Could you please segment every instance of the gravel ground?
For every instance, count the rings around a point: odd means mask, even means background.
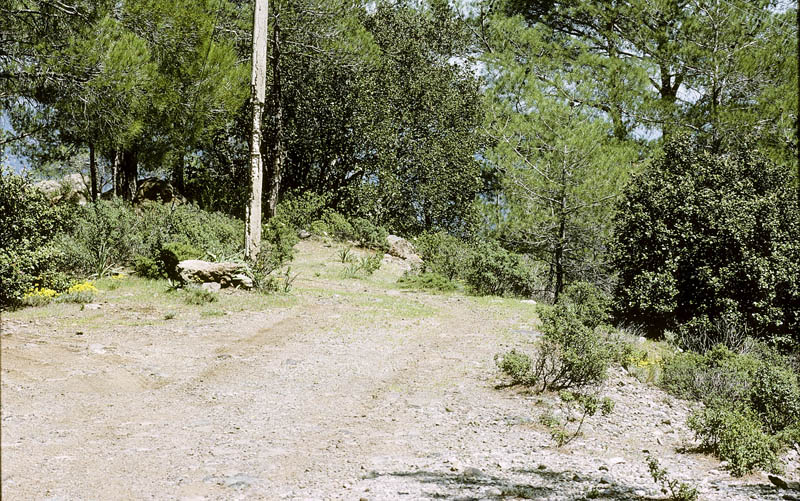
[[[2,499],[345,499],[349,500],[446,499],[666,499],[648,475],[645,456],[652,453],[673,477],[697,487],[703,500],[800,499],[800,492],[775,488],[763,473],[733,479],[715,459],[691,451],[695,444],[684,422],[690,406],[625,374],[622,369],[615,370],[601,392],[617,401],[613,414],[588,418],[583,435],[564,447],[557,448],[538,416],[556,404],[554,396],[541,396],[502,386],[492,358],[499,350],[529,346],[532,328],[523,303],[404,292],[365,282],[300,278],[296,305],[153,325],[123,326],[120,307],[102,303],[107,325],[78,333],[57,319],[26,320],[17,312],[4,316],[2,335]],[[784,456],[787,480],[800,480],[797,450]],[[71,314],[77,318],[86,313],[77,308]]]

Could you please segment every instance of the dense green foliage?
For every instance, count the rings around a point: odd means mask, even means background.
[[[617,290],[617,308],[622,317],[656,330],[710,331],[720,319],[745,326],[753,335],[767,339],[775,337],[798,342],[800,330],[800,210],[785,168],[768,160],[751,147],[743,146],[724,154],[710,153],[702,142],[687,136],[666,143],[663,153],[627,187],[619,207],[614,238],[614,264],[620,275]]]
[[[44,287],[60,290],[66,287],[67,283],[58,266],[61,254],[54,244],[54,239],[63,225],[67,224],[70,218],[69,210],[64,206],[54,206],[50,204],[45,195],[36,189],[25,179],[19,176],[1,172],[0,177],[0,283],[0,308],[4,309],[18,303],[24,294],[35,287]]]
[[[520,255],[509,251],[500,246],[496,241],[489,241],[476,244],[466,272],[465,281],[477,294],[488,295],[505,295],[529,297],[536,291],[534,276],[532,268]]]

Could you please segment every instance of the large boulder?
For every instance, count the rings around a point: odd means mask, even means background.
[[[405,260],[411,263],[422,263],[422,260],[415,250],[412,244],[403,238],[395,235],[387,235],[387,242],[389,246],[388,254]]]
[[[245,265],[231,262],[209,262],[201,260],[185,260],[178,263],[176,271],[182,284],[203,284],[212,282],[219,283],[221,287],[237,287],[247,289],[253,288],[253,281],[247,276]]]
[[[34,186],[45,194],[51,202],[56,202],[66,201],[85,205],[90,197],[88,185],[82,174],[78,173],[74,173],[57,180],[46,180],[34,184]]]
[[[154,177],[151,177],[139,180],[136,194],[133,201],[136,205],[146,201],[153,201],[163,203],[183,203],[186,201],[169,181]]]

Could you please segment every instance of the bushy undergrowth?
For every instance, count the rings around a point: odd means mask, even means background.
[[[470,266],[473,260],[473,251],[469,244],[456,237],[443,232],[421,234],[414,241],[415,249],[423,260],[424,272],[431,272],[444,277],[449,281],[466,278]]]
[[[65,254],[67,268],[75,273],[102,276],[117,267],[133,265],[138,273],[150,278],[170,276],[174,269],[174,258],[184,259],[205,257],[215,260],[239,256],[243,243],[243,222],[219,213],[209,213],[191,205],[171,206],[155,203],[147,203],[137,209],[118,199],[110,201],[101,201],[76,208],[75,225],[58,239],[58,246]]]
[[[543,338],[539,342],[535,353],[532,357],[514,350],[496,358],[498,367],[511,378],[512,383],[530,386],[537,391],[548,391],[596,385],[604,380],[609,366],[615,357],[615,352],[603,334],[602,322],[607,312],[601,306],[606,300],[595,297],[598,291],[585,284],[576,284],[568,289],[555,306],[541,313]]]
[[[419,274],[406,273],[397,282],[400,287],[408,289],[416,289],[436,291],[449,292],[456,290],[457,286],[453,281],[440,274],[432,272],[424,272]]]
[[[798,438],[795,430],[800,429],[800,386],[797,375],[777,352],[757,343],[749,353],[737,353],[719,344],[703,355],[694,352],[678,353],[665,361],[660,386],[675,396],[705,402],[706,408],[691,415],[689,425],[705,447],[729,463],[730,470],[736,475],[742,475],[756,469],[774,469],[777,464],[776,453],[782,445],[795,443]]]
[[[521,256],[508,251],[494,241],[490,241],[477,244],[465,275],[466,282],[477,294],[486,295],[530,297],[536,290],[534,273]]]
[[[70,208],[67,204],[52,205],[44,194],[32,186],[28,180],[15,174],[0,172],[0,284],[0,310],[20,304],[25,293],[37,288],[47,288],[60,291],[68,284],[68,277],[61,273],[58,267],[62,259],[62,253],[53,242],[61,228],[70,226],[72,220]]]

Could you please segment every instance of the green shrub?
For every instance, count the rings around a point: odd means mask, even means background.
[[[322,221],[328,229],[330,235],[340,240],[354,240],[355,236],[353,227],[342,214],[335,212],[329,212],[324,215]]]
[[[123,266],[137,254],[141,243],[140,227],[141,219],[126,203],[119,199],[109,201],[99,201],[79,208],[76,215],[75,224],[71,231],[61,236],[57,242],[65,257],[65,267],[74,273],[82,275],[94,275],[100,278],[108,274],[115,268]]]
[[[792,427],[797,427],[800,422],[800,388],[797,375],[788,368],[769,364],[762,364],[754,374],[750,399],[751,407],[756,413],[767,430],[773,434]]]
[[[179,242],[170,242],[163,245],[159,252],[159,265],[164,275],[172,280],[179,280],[180,278],[177,270],[177,266],[181,261],[193,259],[198,259],[203,256],[204,252],[190,245]]]
[[[384,227],[376,225],[370,220],[363,218],[354,218],[351,222],[355,239],[361,246],[385,252],[389,249],[387,238],[389,234]]]
[[[779,337],[798,341],[800,330],[800,210],[788,166],[776,165],[750,147],[714,154],[695,138],[678,137],[665,144],[663,154],[628,185],[618,207],[613,246],[613,264],[620,274],[615,296],[619,317],[644,325],[653,331],[685,329],[688,336],[701,330],[711,333],[714,322],[721,318],[736,320],[752,332],[765,338]]]
[[[748,399],[751,393],[755,373],[760,364],[759,360],[751,356],[737,354],[722,345],[718,345],[704,355],[689,352],[676,354],[665,361],[660,384],[665,390],[678,397],[699,400],[709,404],[715,401],[735,402]]]
[[[502,296],[506,295],[528,297],[532,295],[534,291],[533,273],[520,256],[503,249],[496,241],[478,243],[465,276],[466,281],[476,294]]]
[[[697,384],[700,375],[705,370],[704,363],[705,359],[702,355],[692,352],[686,352],[684,353],[677,353],[671,357],[667,358],[664,362],[659,384],[667,392],[679,398],[697,400],[703,399],[703,388]]]
[[[532,359],[526,354],[512,350],[501,355],[495,355],[495,362],[499,369],[510,378],[512,384],[530,385],[536,382],[531,380]]]
[[[161,278],[164,276],[163,272],[163,268],[156,260],[149,257],[139,255],[134,257],[134,270],[136,274],[144,278],[155,279]]]
[[[269,253],[266,257],[275,270],[283,264],[293,260],[295,253],[294,246],[300,241],[295,230],[289,223],[278,217],[270,219],[264,227],[262,233],[262,246],[261,253]]]
[[[370,275],[380,268],[382,261],[382,256],[377,254],[372,254],[360,257],[358,263],[360,268],[365,274]]]
[[[473,258],[473,254],[468,244],[453,236],[443,232],[436,233],[425,233],[416,238],[414,244],[415,248],[423,260],[425,269],[445,277],[451,281],[457,278],[464,278],[467,269]]]
[[[437,273],[426,272],[418,274],[413,274],[407,273],[400,277],[397,283],[403,288],[412,289],[433,290],[445,292],[455,291],[457,288],[456,284],[444,276]]]
[[[751,472],[756,469],[776,471],[779,463],[776,455],[777,443],[775,439],[764,432],[756,416],[748,409],[737,409],[725,404],[718,404],[693,413],[689,419],[688,426],[695,434],[704,448],[714,453],[722,460],[728,462],[728,467],[733,475],[740,476]]]
[[[263,228],[261,249],[255,262],[249,265],[249,275],[253,280],[255,289],[260,292],[265,293],[277,292],[283,290],[287,293],[296,275],[292,276],[287,269],[285,276],[281,277],[276,273],[280,267],[293,259],[295,250],[294,245],[298,242],[299,238],[293,228],[284,219],[276,217],[271,219]]]
[[[653,479],[657,484],[661,485],[662,492],[669,495],[670,501],[695,501],[699,498],[696,488],[690,486],[690,485],[671,478],[666,469],[661,468],[659,462],[648,453],[647,460],[648,468]]]
[[[607,370],[613,359],[613,351],[597,331],[591,329],[585,325],[568,305],[561,303],[542,313],[542,331],[544,335],[537,345],[536,354],[532,357],[512,351],[496,359],[501,370],[511,376],[513,384],[522,384],[533,387],[537,391],[561,390],[599,384],[606,379]]]
[[[552,367],[550,374],[543,377],[544,389],[554,389],[578,387],[601,383],[606,377],[606,373],[613,357],[612,351],[599,334],[584,324],[571,308],[563,304],[558,304],[550,310],[544,311],[541,316],[542,322],[542,329],[545,339],[558,345],[560,349],[560,364],[546,363],[540,364],[545,368]]]
[[[28,180],[18,175],[0,172],[0,284],[0,310],[19,305],[24,294],[37,287],[63,290],[64,276],[57,270],[63,259],[62,253],[53,243],[53,239],[58,235],[59,231],[72,225],[75,208],[67,204],[51,205],[44,194],[32,186]]]
[[[296,229],[305,229],[317,234],[322,233],[313,230],[312,225],[315,221],[319,221],[324,216],[331,197],[328,195],[321,195],[310,191],[306,191],[301,193],[293,193],[288,195],[277,205],[276,212],[276,216],[287,223],[292,227]]]
[[[558,301],[565,304],[569,305],[577,317],[583,324],[592,329],[608,321],[611,302],[610,298],[596,286],[587,282],[577,282],[567,287],[559,297]]]

